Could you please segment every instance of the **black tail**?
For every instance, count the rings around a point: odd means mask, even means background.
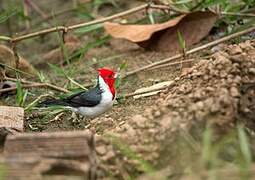
[[[37,107],[45,107],[58,105],[61,106],[70,106],[68,103],[63,100],[57,99],[48,99],[50,100],[46,100],[38,104]]]

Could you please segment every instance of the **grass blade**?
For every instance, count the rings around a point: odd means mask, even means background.
[[[203,137],[203,143],[202,156],[202,160],[206,167],[207,166],[210,164],[211,164],[212,156],[211,158],[212,154],[212,129],[209,127],[207,127],[204,132]]]
[[[237,130],[238,128],[238,134],[240,149],[244,159],[247,166],[249,167],[252,162],[252,157],[250,147],[249,141],[244,129],[241,125],[238,125]]]

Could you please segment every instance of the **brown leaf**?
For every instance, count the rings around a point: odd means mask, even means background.
[[[0,63],[6,64],[7,65],[13,68],[16,68],[15,58],[14,54],[12,50],[6,46],[2,45],[0,45]],[[36,71],[32,65],[24,58],[20,56],[19,57],[19,65],[18,69],[22,71],[26,72],[30,74],[36,74]],[[6,75],[11,77],[15,77],[16,75],[15,71],[11,70],[7,68],[6,69]],[[23,74],[19,74],[23,76],[25,75]]]
[[[182,18],[186,16],[187,15],[182,15],[178,17],[167,22],[161,24],[143,25],[123,25],[115,23],[107,22],[104,25],[104,27],[109,34],[116,38],[124,38],[133,42],[137,43],[145,41],[151,38],[152,34],[159,31],[163,30],[170,27],[174,26],[179,23],[179,22]]]
[[[135,43],[136,43],[140,46],[148,49],[166,51],[178,51],[181,49],[178,38],[177,32],[180,31],[186,43],[187,47],[193,44],[198,42],[207,35],[217,19],[217,15],[211,12],[196,12],[182,15],[161,24],[145,25],[122,25],[115,23],[110,23],[108,22],[104,24],[104,27],[109,34],[116,38],[123,38]]]

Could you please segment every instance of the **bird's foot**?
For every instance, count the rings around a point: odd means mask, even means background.
[[[81,123],[81,122],[85,122],[86,121],[86,117],[83,116],[74,112],[72,112],[72,114],[70,118],[68,119],[71,120],[72,124],[77,125]]]
[[[79,124],[80,122],[79,115],[78,115],[74,112],[72,112],[72,114],[70,118],[69,119],[72,123],[73,124]]]

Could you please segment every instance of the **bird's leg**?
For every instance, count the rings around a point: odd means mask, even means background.
[[[84,116],[83,116],[79,114],[78,115],[78,118],[79,122],[82,118],[83,121]]]
[[[72,112],[72,114],[70,118],[70,119],[74,125],[75,124],[78,122],[79,122],[77,114],[74,112]]]
[[[71,118],[74,119],[78,118],[77,117],[77,116],[75,112],[72,112]]]

